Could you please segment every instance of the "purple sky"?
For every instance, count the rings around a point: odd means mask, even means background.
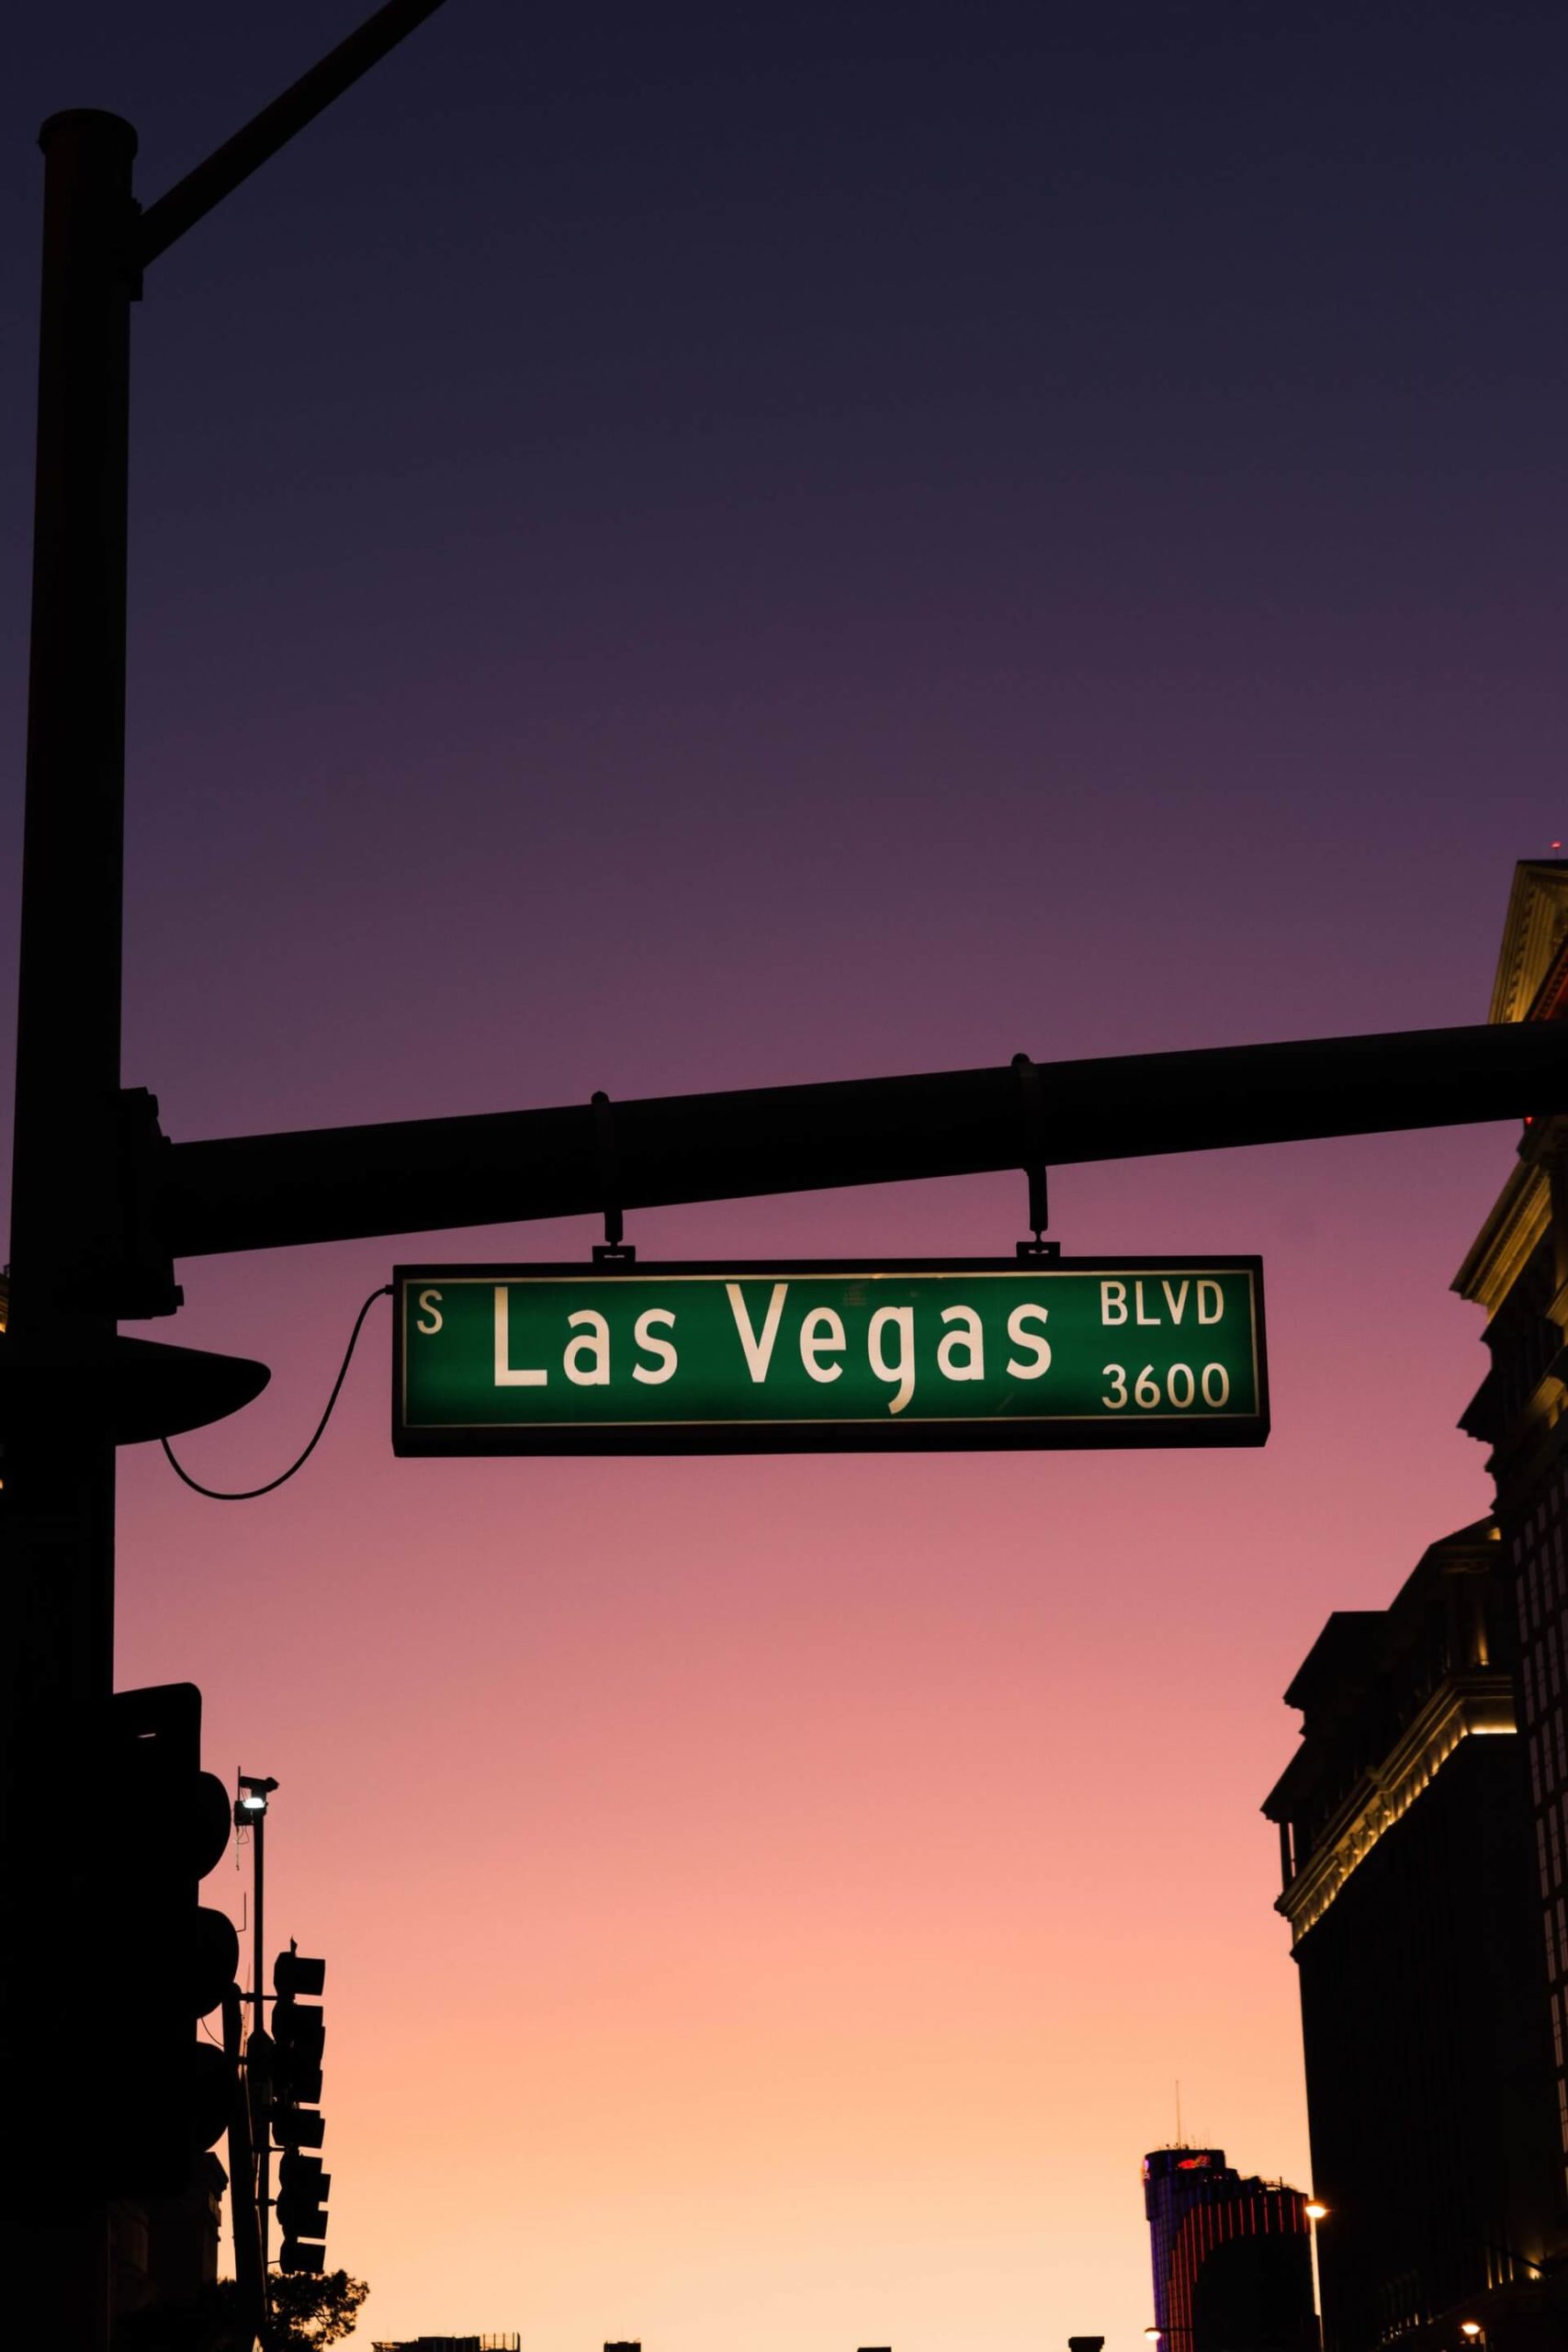
[[[181,1137],[626,1095],[1481,1020],[1513,864],[1562,838],[1562,85],[1568,28],[1551,6],[820,5],[538,10],[458,0],[154,269],[136,321],[125,1069]],[[1484,1369],[1473,1317],[1445,1288],[1510,1161],[1498,1129],[1064,1171],[1052,1200],[1068,1250],[1264,1252],[1277,1434],[1263,1454],[582,1465],[392,1462],[378,1321],[320,1455],[274,1500],[224,1510],[178,1489],[154,1449],[123,1458],[120,1679],[201,1681],[213,1763],[278,1775],[271,1919],[329,1959],[333,2256],[372,2280],[369,2334],[520,2327],[529,2352],[860,2344],[1010,2351],[1092,2327],[1134,2352],[1149,2306],[1136,2161],[1185,2115],[1246,2167],[1307,2179],[1293,1988],[1260,1801],[1295,1736],[1278,1697],[1329,1608],[1385,1601],[1428,1541],[1485,1508],[1481,1454],[1452,1426]],[[58,4],[28,24],[1,97],[0,493],[9,936],[19,838],[41,116],[84,103],[132,119],[149,201],[357,19],[355,6]],[[197,1476],[237,1487],[274,1474],[309,1433],[356,1306],[398,1253],[379,1243],[191,1264],[175,1337],[271,1362],[268,1396],[183,1449]],[[638,1216],[643,1254],[1008,1249],[1023,1224],[1021,1178]],[[415,1255],[582,1255],[582,1223],[416,1241]]]

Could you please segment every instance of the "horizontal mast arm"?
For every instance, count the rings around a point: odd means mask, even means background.
[[[1042,1064],[1046,1161],[1055,1165],[1515,1118],[1568,1109],[1568,1026],[1526,1023]],[[604,1206],[594,1111],[584,1105],[174,1144],[160,1153],[155,1222],[174,1257],[597,1213]],[[616,1189],[626,1209],[998,1170],[1024,1163],[1029,1132],[1017,1073],[1003,1068],[630,1101],[614,1105]]]

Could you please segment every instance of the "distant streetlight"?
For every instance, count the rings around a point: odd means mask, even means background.
[[[235,1826],[239,1827],[248,1826],[267,1813],[269,1794],[279,1785],[275,1779],[241,1774],[239,1778],[239,1792],[234,1808]]]
[[[1308,2222],[1311,2267],[1313,2307],[1318,2352],[1322,2352],[1323,2341],[1322,2309],[1317,2240],[1317,2228],[1320,2222],[1329,2217],[1331,2209],[1314,2197],[1307,2199],[1303,2210]]]
[[[1485,2343],[1485,2331],[1481,2323],[1472,2320],[1460,2323],[1460,2332],[1468,2341]]]
[[[253,1855],[252,1990],[248,1997],[253,2004],[251,2030],[262,2034],[265,2022],[263,1973],[265,1962],[265,1835],[269,1796],[280,1785],[276,1778],[239,1772],[234,1814],[235,1826],[251,1829]],[[264,2281],[267,2268],[271,2145],[270,2132],[263,2130],[256,2151],[260,2260]]]

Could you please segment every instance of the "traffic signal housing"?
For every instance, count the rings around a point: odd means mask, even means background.
[[[327,2218],[325,2208],[332,2183],[320,2157],[287,2150],[280,2158],[276,2208],[281,2234],[278,2259],[280,2269],[286,2272],[320,2272],[324,2268]]]
[[[212,2146],[227,2127],[236,2087],[237,2068],[215,2041],[198,2038],[197,2021],[220,2005],[238,1971],[238,1938],[228,1916],[199,1904],[199,1883],[226,1851],[230,1831],[230,1802],[224,1783],[200,1768],[201,1694],[194,1684],[175,1684],[115,1693],[109,1704],[101,1782],[108,1820],[109,1885],[104,1908],[108,1949],[100,1953],[102,1985],[111,1990],[117,2026],[106,2065],[95,2169],[107,2196],[176,2193],[188,2185],[198,2154]]]
[[[321,2097],[325,2014],[317,2003],[324,1988],[325,1960],[299,1955],[292,1943],[288,1951],[276,1956],[274,1967],[275,1999],[272,2021],[274,2099],[277,2107],[285,2109],[317,2106]]]
[[[271,2132],[280,2148],[276,2211],[281,2235],[277,2262],[281,2270],[320,2272],[323,2267],[330,2179],[319,2157],[302,2152],[321,2146],[325,2121],[317,2110],[321,2094],[325,2017],[318,2002],[324,1988],[325,1960],[300,1955],[293,1944],[276,1959],[273,1975],[275,1996],[268,2052]]]

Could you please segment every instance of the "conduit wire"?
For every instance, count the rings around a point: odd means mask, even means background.
[[[290,1479],[307,1462],[325,1430],[344,1382],[360,1332],[371,1307],[379,1297],[391,1295],[392,1286],[388,1283],[372,1292],[360,1307],[341,1365],[325,1407],[312,1436],[298,1458],[276,1477],[254,1489],[232,1491],[216,1490],[199,1483],[178,1463],[165,1436],[160,1442],[170,1466],[185,1485],[206,1498],[220,1500],[252,1500],[270,1493]]]

